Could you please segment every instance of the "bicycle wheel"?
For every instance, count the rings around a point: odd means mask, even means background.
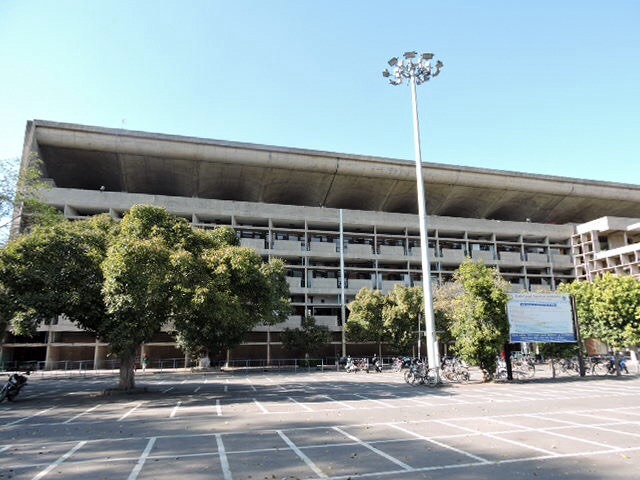
[[[593,367],[592,371],[594,375],[598,375],[605,376],[608,374],[608,368],[606,364],[602,363],[598,363],[593,365]]]
[[[437,368],[430,368],[426,373],[425,378],[424,376],[424,381],[427,385],[428,386],[432,388],[436,386],[440,383],[440,377],[439,372]]]
[[[470,374],[467,368],[459,368],[456,373],[457,381],[461,383],[467,383],[470,379]]]
[[[404,379],[406,383],[410,385],[414,385],[416,381],[416,378],[414,372],[411,370],[407,370],[404,375]]]
[[[527,378],[533,378],[535,374],[535,365],[528,363],[524,363],[521,367]]]

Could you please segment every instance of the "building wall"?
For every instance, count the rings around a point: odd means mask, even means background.
[[[270,352],[274,358],[291,356],[280,347],[276,332],[299,326],[304,315],[314,315],[319,325],[326,325],[334,334],[334,340],[324,354],[332,356],[341,351],[341,287],[340,282],[339,209],[231,201],[53,188],[47,192],[47,201],[62,210],[68,219],[76,220],[106,212],[118,220],[135,204],[149,204],[165,207],[169,212],[186,219],[196,228],[211,229],[223,225],[233,226],[242,246],[253,248],[266,259],[278,257],[285,261],[294,312],[285,323],[272,327],[275,339]],[[464,259],[468,257],[494,267],[511,283],[513,291],[552,291],[560,283],[574,280],[574,268],[571,255],[572,226],[433,216],[428,219],[429,255],[433,283],[447,282]],[[387,294],[395,285],[422,286],[418,217],[414,215],[352,210],[343,210],[346,303],[350,302],[361,288],[379,289]],[[104,347],[63,318],[53,324],[42,326],[41,331],[49,333],[46,360],[52,362],[68,359],[81,360],[80,355],[95,361],[96,367],[106,363],[108,353]],[[258,327],[245,344],[232,353],[232,357],[266,357],[266,327]],[[170,338],[145,347],[154,359],[168,355],[175,358],[177,349]],[[21,347],[10,340],[5,345],[5,353]],[[362,346],[353,346],[348,349],[362,351]]]

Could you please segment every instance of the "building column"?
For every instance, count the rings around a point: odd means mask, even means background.
[[[105,368],[106,358],[106,352],[107,346],[101,345],[99,339],[96,339],[96,344],[94,348],[94,370],[102,369]]]

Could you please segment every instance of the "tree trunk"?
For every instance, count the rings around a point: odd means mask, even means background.
[[[118,389],[125,391],[133,390],[135,387],[135,374],[134,370],[135,364],[135,352],[129,352],[131,353],[124,354],[120,356],[119,384]]]

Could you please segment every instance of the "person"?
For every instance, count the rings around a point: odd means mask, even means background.
[[[142,371],[146,373],[146,369],[149,363],[149,360],[148,355],[146,352],[143,356],[142,363]]]

